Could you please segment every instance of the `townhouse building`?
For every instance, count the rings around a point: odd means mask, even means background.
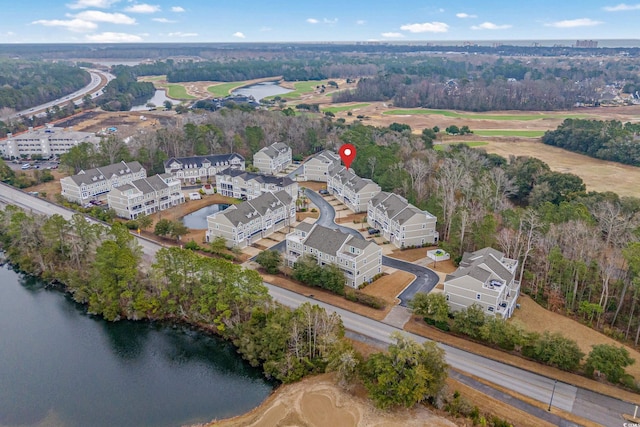
[[[82,170],[78,174],[63,178],[60,181],[62,190],[61,193],[64,198],[72,202],[83,204],[99,196],[108,192],[113,188],[130,183],[135,180],[148,177],[146,171],[138,161],[126,162],[122,162],[88,170]]]
[[[327,190],[351,210],[356,213],[362,212],[366,212],[368,208],[368,202],[381,191],[380,186],[371,180],[359,177],[351,170],[339,164],[329,171],[329,177],[327,183]]]
[[[338,154],[329,150],[324,150],[315,155],[303,164],[303,174],[307,181],[313,181],[328,182],[329,178],[329,172],[338,165],[340,165],[341,160]]]
[[[198,183],[210,183],[214,181],[216,175],[228,169],[235,170],[245,170],[246,165],[244,157],[236,153],[227,154],[171,158],[164,162],[165,173],[169,173],[181,181],[183,185],[194,185]]]
[[[109,207],[115,210],[117,216],[126,219],[135,219],[139,216],[143,215],[147,215],[173,207],[185,202],[185,197],[181,190],[181,181],[170,174],[162,174],[136,180],[132,181],[131,183],[112,188],[107,195],[107,199]]]
[[[253,155],[253,165],[263,174],[273,175],[286,169],[292,163],[292,151],[290,147],[285,144],[280,142],[277,142],[263,148]]]
[[[474,304],[481,306],[487,315],[499,316],[505,320],[512,316],[520,291],[520,282],[514,279],[518,264],[518,260],[506,258],[503,253],[492,248],[486,248],[470,253],[465,253],[457,270],[445,277],[444,290],[445,297],[452,311],[462,310]]]
[[[217,237],[223,237],[226,241],[227,246],[243,248],[285,227],[292,225],[296,219],[295,200],[285,190],[274,193],[264,193],[257,197],[239,204],[230,206],[223,211],[208,216],[206,238],[208,242],[212,241]]]
[[[427,211],[421,210],[412,205],[404,198],[395,194],[386,192],[381,192],[369,200],[367,210],[367,221],[371,227],[379,229],[383,237],[398,248],[403,248],[415,246],[431,245],[438,241],[439,235],[436,229],[437,218]]]
[[[219,194],[244,200],[251,200],[265,193],[273,192],[286,191],[295,201],[298,197],[298,183],[287,177],[277,177],[273,175],[267,175],[248,172],[241,170],[228,169],[216,175],[216,187]]]
[[[333,264],[338,266],[344,274],[346,285],[356,288],[365,283],[370,283],[376,275],[382,272],[382,249],[374,243],[337,230],[330,229],[321,225],[302,222],[290,233],[286,237],[286,253],[285,258],[287,265],[292,266],[302,255],[312,255],[320,265]]]
[[[72,148],[82,143],[89,143],[95,146],[99,145],[100,139],[94,133],[73,131],[73,128],[68,128],[54,127],[46,124],[45,128],[35,130],[30,127],[28,131],[18,135],[8,134],[6,139],[0,142],[0,156],[7,159],[32,158],[36,156],[46,159],[59,156],[66,153]]]

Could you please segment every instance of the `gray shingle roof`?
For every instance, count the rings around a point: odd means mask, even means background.
[[[168,186],[164,180],[158,175],[155,175],[150,177],[146,178],[147,183],[156,191],[159,191],[168,188]]]
[[[240,170],[227,170],[217,175],[220,176],[241,177],[245,182],[250,181],[256,181],[260,183],[271,184],[279,186],[283,188],[293,184],[294,182],[291,178],[287,177],[279,177],[272,175],[267,175],[248,172]]]
[[[284,205],[290,205],[293,199],[284,191],[280,191],[276,193],[265,193],[249,201],[246,201],[231,207],[219,214],[224,216],[234,225],[244,224],[251,221],[257,217],[265,215],[268,210],[274,210],[278,209]]]
[[[272,144],[259,150],[259,152],[265,154],[270,158],[274,158],[278,157],[281,153],[288,150],[289,148],[287,145],[281,142],[276,142]]]
[[[105,180],[110,178],[113,176],[122,176],[131,173],[136,173],[143,169],[142,165],[136,161],[127,163],[123,161],[122,162],[88,170],[82,171],[78,174],[68,177],[71,179],[79,186]]]
[[[300,222],[295,228],[298,230],[308,233],[311,231],[314,225],[315,224],[304,222]]]
[[[311,232],[304,241],[304,244],[312,248],[325,253],[336,254],[345,242],[349,239],[350,235],[341,232],[337,230],[333,230],[323,226],[316,224]]]
[[[177,158],[173,157],[164,162],[165,169],[169,168],[171,164],[176,163],[180,164],[183,168],[190,167],[201,168],[204,162],[207,161],[213,165],[219,164],[223,165],[225,162],[230,163],[234,159],[238,159],[241,161],[245,161],[244,157],[236,153],[232,153],[228,154],[213,155],[201,156],[181,157]]]
[[[485,248],[471,253],[464,253],[460,266],[456,271],[447,277],[460,277],[468,275],[484,282],[493,274],[503,280],[508,284],[513,280],[514,275],[501,261],[504,257],[504,253],[492,248]]]

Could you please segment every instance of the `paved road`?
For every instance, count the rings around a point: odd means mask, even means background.
[[[476,376],[544,403],[549,404],[555,380],[531,372],[442,344],[438,344],[445,350],[447,363],[454,369]],[[633,414],[634,408],[633,404],[591,392],[558,381],[553,400],[553,406],[560,408],[605,426],[619,427],[623,425],[622,413]],[[286,306],[295,307],[305,302],[317,304],[330,312],[337,312],[341,317],[346,329],[352,330],[377,342],[391,343],[390,335],[394,332],[404,333],[418,342],[424,342],[426,339],[372,319],[367,318],[266,283],[272,298]],[[68,219],[74,212],[28,194],[5,184],[0,184],[0,203],[11,203],[38,213],[50,215],[57,213]],[[152,258],[162,246],[154,242],[138,238],[146,257]]]
[[[51,108],[55,105],[64,106],[72,99],[76,105],[82,103],[82,98],[87,94],[91,94],[93,98],[100,92],[103,86],[102,83],[103,79],[108,82],[116,77],[108,72],[90,69],[85,70],[91,74],[91,82],[83,88],[73,93],[60,98],[32,108],[18,112],[8,117],[9,120],[21,116],[31,117],[31,116],[43,113],[47,108]]]

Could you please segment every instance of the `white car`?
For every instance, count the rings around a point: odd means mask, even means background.
[[[31,168],[31,165],[27,163],[26,163],[22,165],[21,168],[22,170],[26,170]]]

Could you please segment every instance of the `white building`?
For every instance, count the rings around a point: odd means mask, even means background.
[[[437,242],[439,236],[436,230],[436,217],[427,211],[423,211],[410,204],[402,197],[388,192],[381,192],[368,201],[367,221],[371,227],[380,229],[382,236],[398,248],[404,248],[414,246],[430,245]]]
[[[244,157],[236,153],[229,154],[185,157],[177,158],[171,158],[164,162],[165,173],[169,173],[180,180],[184,185],[193,185],[199,182],[203,183],[212,182],[216,175],[228,169],[237,170],[245,170],[245,161]]]
[[[246,200],[251,200],[265,193],[273,192],[286,191],[295,201],[298,196],[298,183],[287,177],[278,177],[271,175],[258,174],[239,170],[228,169],[216,175],[216,185],[218,193],[225,196]]]
[[[34,130],[31,128],[26,132],[18,135],[8,134],[6,139],[0,142],[0,156],[6,159],[30,158],[33,156],[39,156],[46,159],[67,153],[70,149],[82,143],[89,143],[95,146],[99,145],[100,139],[94,133],[73,131],[72,128],[64,128],[47,125],[45,128]]]
[[[333,169],[329,171],[329,176],[327,186],[328,191],[355,213],[366,212],[368,207],[368,202],[381,191],[380,186],[371,180],[358,177],[352,170],[338,164]]]
[[[444,284],[444,294],[452,311],[457,311],[465,309],[474,304],[481,306],[487,315],[498,315],[505,319],[509,318],[513,313],[520,290],[520,282],[514,279],[518,264],[517,260],[504,257],[503,253],[492,248],[485,248],[472,253],[465,253],[458,269],[454,272],[446,276]]]
[[[327,182],[329,179],[329,172],[342,162],[341,161],[339,156],[335,152],[328,150],[324,150],[315,155],[303,164],[303,174],[307,181],[314,181]]]
[[[370,283],[376,275],[382,272],[382,249],[374,243],[337,230],[330,229],[317,224],[302,222],[290,233],[286,237],[286,265],[293,266],[302,255],[310,255],[315,257],[319,265],[335,264],[344,272],[346,284],[353,288],[357,288],[364,283]]]
[[[164,174],[139,179],[112,189],[107,196],[108,206],[116,211],[117,216],[128,219],[134,219],[141,215],[148,215],[158,211],[161,211],[185,202],[185,197],[181,190],[181,185],[178,179],[169,174]]]
[[[62,189],[61,193],[63,197],[72,202],[83,204],[95,198],[99,195],[109,192],[112,188],[120,186],[142,178],[146,178],[146,171],[139,162],[136,161],[127,163],[123,161],[122,162],[84,171],[80,171],[78,174],[63,178],[60,181]]]
[[[286,169],[292,163],[292,149],[285,144],[280,142],[277,142],[269,146],[263,148],[253,155],[253,166],[259,169],[261,173],[273,175]]]
[[[224,237],[228,247],[245,247],[295,222],[296,215],[295,208],[295,199],[284,191],[274,193],[265,193],[253,199],[237,205],[232,205],[223,211],[214,214],[207,217],[208,228],[206,234],[206,240],[210,242],[217,237]]]

